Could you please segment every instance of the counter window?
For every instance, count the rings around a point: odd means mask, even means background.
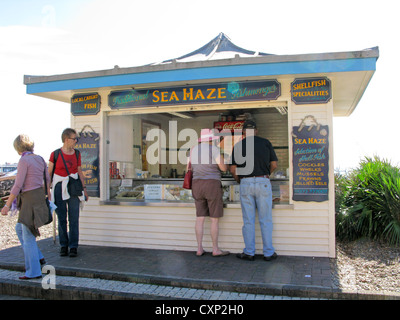
[[[215,128],[225,133],[219,144],[221,152],[228,162],[234,144],[240,139],[228,126],[239,126],[244,119],[244,112],[237,110],[233,113],[220,111],[205,111],[181,114],[177,113],[170,113],[123,115],[115,115],[111,114],[108,118],[108,139],[107,150],[109,170],[109,201],[122,202],[158,202],[193,202],[191,190],[182,189],[183,179],[185,173],[188,151],[196,144],[202,128]],[[258,135],[269,139],[275,148],[279,161],[279,166],[271,178],[274,202],[281,202],[288,203],[289,199],[288,176],[289,169],[288,157],[288,123],[287,115],[279,113],[275,108],[245,110],[256,120],[258,127]],[[232,177],[229,172],[223,172],[221,180],[224,202],[229,203],[239,203],[239,187]],[[224,117],[226,113],[230,118]],[[225,124],[224,129],[220,126]]]

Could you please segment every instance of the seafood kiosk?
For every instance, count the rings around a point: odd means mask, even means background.
[[[188,152],[197,142],[201,129],[210,128],[221,134],[220,151],[228,160],[233,146],[241,137],[238,133],[245,119],[256,120],[259,135],[270,140],[278,156],[278,169],[270,176],[273,192],[273,241],[278,255],[335,257],[335,227],[333,137],[333,116],[350,116],[356,107],[375,71],[379,52],[378,47],[359,51],[314,54],[276,55],[247,50],[234,45],[227,36],[222,33],[199,49],[178,58],[143,66],[77,73],[48,76],[25,76],[24,82],[27,87],[27,93],[68,103],[71,109],[71,125],[79,134],[78,148],[82,153],[82,165],[90,197],[80,215],[80,244],[93,245],[195,251],[197,247],[194,229],[195,209],[191,191],[182,188]],[[224,215],[220,220],[219,246],[234,253],[243,251],[242,218],[238,185],[226,171],[222,176]],[[263,251],[260,231],[256,223],[256,236],[257,254]],[[210,237],[204,237],[205,248],[212,247]]]

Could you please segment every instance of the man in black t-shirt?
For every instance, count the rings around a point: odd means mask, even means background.
[[[236,144],[233,149],[230,170],[236,181],[240,183],[240,198],[244,225],[242,229],[245,246],[243,253],[237,254],[237,258],[253,261],[255,253],[255,224],[256,208],[257,208],[263,243],[263,250],[264,260],[269,261],[275,259],[277,255],[272,244],[272,231],[273,227],[272,218],[272,190],[269,178],[270,174],[277,168],[277,163],[278,159],[272,145],[269,140],[256,136],[257,130],[255,121],[249,120],[245,120],[243,127],[245,138]]]

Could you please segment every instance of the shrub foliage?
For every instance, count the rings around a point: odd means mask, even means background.
[[[342,240],[353,240],[363,237],[367,237],[373,240],[385,240],[390,244],[400,246],[400,171],[398,167],[393,166],[386,160],[382,160],[375,156],[374,158],[365,158],[365,160],[361,161],[359,167],[346,176],[340,175],[335,175],[336,197],[336,229],[337,237]]]

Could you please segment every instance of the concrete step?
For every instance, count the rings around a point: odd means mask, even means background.
[[[63,300],[167,300],[171,299],[176,300],[287,300],[322,300],[318,298],[301,298],[275,295],[255,294],[251,293],[201,289],[173,286],[152,284],[84,277],[64,276],[55,275],[52,279],[51,274],[44,275],[42,279],[18,280],[22,272],[4,269],[0,269],[0,294],[37,299]]]

